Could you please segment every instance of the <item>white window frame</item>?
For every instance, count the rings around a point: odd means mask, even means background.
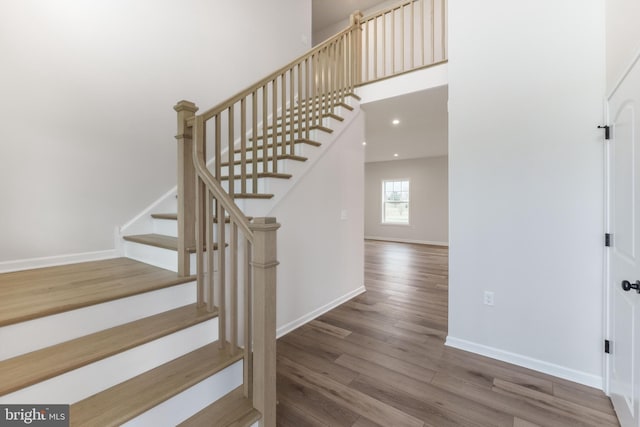
[[[382,179],[381,184],[381,219],[380,224],[387,226],[411,226],[411,190],[412,186],[409,178],[400,178],[398,179]],[[408,198],[407,202],[408,207],[407,218],[407,222],[401,222],[387,221],[385,217],[385,206],[386,202],[385,185],[388,182],[407,182],[408,186]]]

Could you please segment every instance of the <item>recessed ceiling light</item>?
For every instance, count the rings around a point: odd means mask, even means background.
[[[397,119],[393,119],[392,122],[393,125],[397,125],[401,122]]]
[[[366,141],[363,141],[362,144],[364,146],[368,145],[367,144]]]
[[[394,157],[398,157],[398,153],[394,153]]]

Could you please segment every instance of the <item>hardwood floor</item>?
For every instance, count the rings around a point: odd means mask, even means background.
[[[347,426],[360,427],[383,426],[504,426],[523,427],[546,426],[618,426],[610,401],[601,391],[519,367],[444,346],[447,328],[448,250],[441,247],[372,241],[365,241],[365,293],[278,340],[278,427]]]

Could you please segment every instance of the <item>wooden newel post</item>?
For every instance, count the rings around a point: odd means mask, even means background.
[[[354,80],[354,85],[358,85],[362,79],[362,31],[361,22],[363,15],[359,10],[355,10],[350,16],[350,26],[354,27],[355,26],[357,27],[354,32],[354,52],[355,58],[353,58],[354,62],[354,69],[355,73]]]
[[[278,264],[277,257],[277,230],[280,226],[275,218],[254,218],[251,226],[254,236],[252,265],[254,294],[253,305],[253,400],[254,407],[262,414],[260,427],[275,427],[276,423],[276,268]]]
[[[177,126],[178,132],[175,138],[178,143],[177,191],[178,245],[178,276],[190,276],[190,255],[188,249],[195,247],[195,170],[193,162],[193,152],[192,127],[188,125],[188,120],[194,116],[199,109],[194,103],[182,100],[173,107],[178,114]]]

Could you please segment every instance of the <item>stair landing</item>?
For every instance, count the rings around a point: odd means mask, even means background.
[[[105,302],[150,291],[193,281],[194,277],[178,277],[175,272],[156,267],[126,258],[111,259],[0,274],[0,326],[12,324]]]

